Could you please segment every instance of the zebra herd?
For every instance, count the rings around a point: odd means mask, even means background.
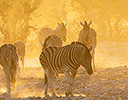
[[[91,21],[88,25],[86,21],[85,21],[84,25],[81,21],[80,23],[83,27],[84,28],[80,31],[79,36],[78,42],[72,42],[72,43],[65,46],[62,46],[62,43],[66,41],[67,28],[66,30],[66,28],[67,24],[64,25],[63,23],[59,24],[58,22],[58,27],[54,30],[53,30],[49,28],[42,28],[39,33],[38,35],[38,39],[40,43],[43,47],[42,46],[42,51],[39,57],[40,64],[41,64],[45,72],[45,89],[44,94],[46,97],[47,93],[48,87],[49,86],[52,92],[52,96],[56,96],[53,86],[53,79],[55,74],[62,73],[67,77],[69,83],[69,87],[65,94],[73,96],[72,91],[72,89],[74,81],[75,76],[77,72],[77,70],[80,66],[81,65],[85,68],[88,74],[91,75],[93,72],[94,71],[92,70],[96,71],[95,66],[94,56],[95,52],[96,43],[97,43],[96,37],[96,33],[90,26],[92,22]],[[3,66],[4,71],[7,82],[7,92],[10,93],[14,90],[16,79],[16,71],[18,66],[18,62],[19,58],[21,59],[23,68],[24,68],[25,44],[21,41],[18,41],[13,44],[15,45],[9,44],[5,44],[0,47],[0,62],[1,66]],[[93,69],[92,68],[91,60],[93,60]]]

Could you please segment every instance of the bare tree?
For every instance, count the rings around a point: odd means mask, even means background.
[[[40,4],[41,4],[41,0],[14,0],[16,1],[12,0],[2,0],[0,3],[0,30],[1,32],[4,36],[4,43],[12,43],[17,40],[21,40],[25,43],[27,38],[30,33],[31,28],[32,29],[35,29],[33,25],[32,27],[30,23],[31,21],[35,11],[38,9]]]

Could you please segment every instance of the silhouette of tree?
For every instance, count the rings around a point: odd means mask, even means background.
[[[30,30],[33,29],[33,30],[35,29],[33,25],[32,27],[30,24],[35,11],[39,8],[39,4],[40,5],[42,1],[40,0],[1,0],[0,5],[0,30],[1,32],[4,36],[4,43],[12,43],[17,40],[23,40],[21,41],[26,42],[26,40],[29,34],[30,34]]]

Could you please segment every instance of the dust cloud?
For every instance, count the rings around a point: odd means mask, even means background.
[[[51,99],[60,100],[106,100],[127,100],[128,96],[128,18],[127,11],[128,1],[126,0],[80,0],[34,0],[31,1],[27,0],[20,0],[16,1],[12,0],[0,0],[0,45],[7,43],[13,43],[18,40],[24,41],[26,47],[25,62],[25,69],[23,73],[21,61],[19,63],[19,67],[17,73],[17,80],[15,90],[12,94],[12,98],[8,98],[4,93],[7,91],[6,86],[6,82],[4,72],[2,67],[0,65],[0,99],[5,100],[53,100]],[[97,72],[94,72],[92,76],[87,75],[86,70],[81,66],[78,70],[75,80],[73,91],[74,97],[65,96],[65,92],[68,88],[68,84],[67,80],[63,74],[59,75],[59,77],[54,80],[54,84],[56,95],[57,93],[58,98],[51,97],[51,90],[48,91],[49,95],[45,97],[43,93],[45,88],[43,84],[44,80],[44,71],[39,61],[39,56],[41,51],[41,47],[37,38],[37,34],[42,27],[49,27],[53,29],[57,28],[57,22],[62,23],[60,22],[68,23],[67,30],[67,41],[62,44],[65,45],[69,44],[73,41],[78,41],[79,33],[82,28],[80,25],[80,22],[84,22],[86,20],[88,24],[91,20],[92,22],[91,28],[95,29],[97,36],[97,44],[96,48],[95,55],[96,68]]]

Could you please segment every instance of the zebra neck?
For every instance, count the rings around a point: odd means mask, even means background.
[[[53,35],[55,35],[59,37],[59,35],[57,31],[58,30],[54,30]]]
[[[87,42],[87,40],[83,40],[83,44],[85,44],[89,49],[92,45],[92,42],[90,38],[89,38]]]

